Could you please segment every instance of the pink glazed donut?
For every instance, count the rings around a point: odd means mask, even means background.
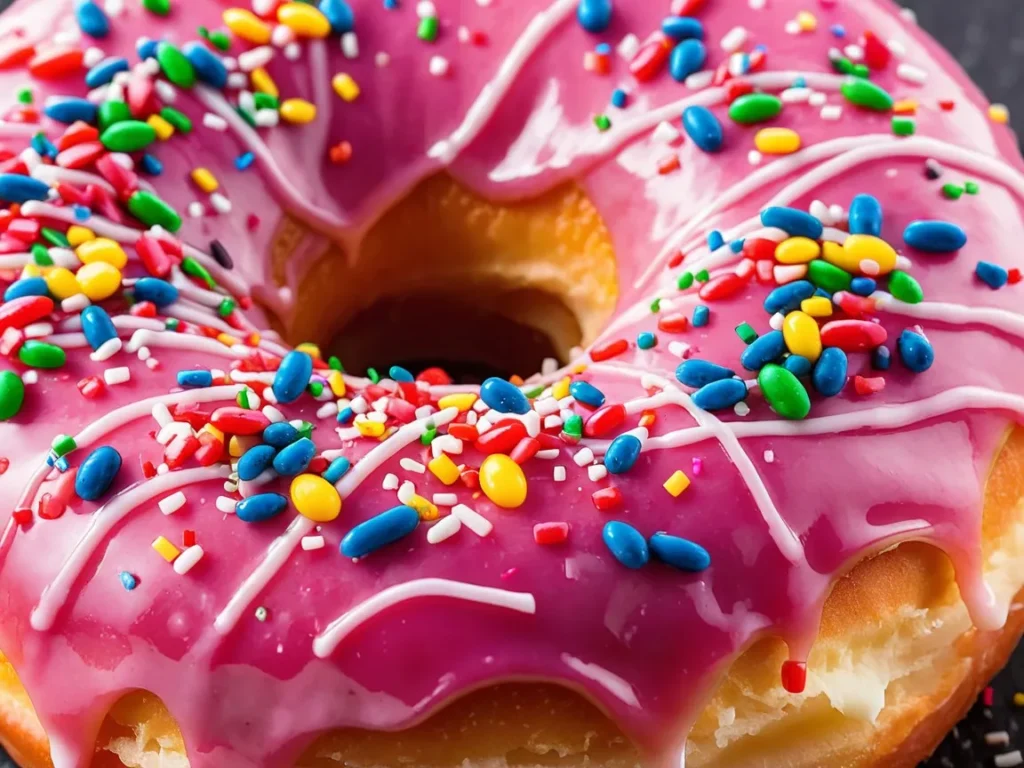
[[[356,766],[912,766],[929,752],[1008,656],[1024,625],[1014,602],[1024,575],[1024,218],[1024,168],[1003,106],[988,104],[951,59],[888,0],[254,0],[250,9],[217,0],[19,0],[0,19],[0,288],[0,740],[23,768]],[[450,377],[467,364],[495,375]]]

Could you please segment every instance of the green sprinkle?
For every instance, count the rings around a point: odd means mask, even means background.
[[[20,376],[12,371],[7,370],[0,372],[0,421],[5,421],[17,415],[21,409],[24,401],[25,391],[25,385]]]
[[[422,19],[419,24],[417,32],[418,38],[426,42],[433,42],[437,39],[439,31],[439,19],[435,16],[429,16]]]
[[[701,269],[695,276],[696,281],[702,283],[707,282],[710,278],[708,269]]]
[[[66,353],[61,347],[48,343],[35,340],[28,340],[19,348],[18,357],[21,362],[29,367],[47,369],[53,369],[63,367],[66,362]]]
[[[852,68],[851,73],[854,77],[866,79],[869,78],[870,74],[869,68],[864,64],[855,64]]]
[[[17,94],[17,100],[23,104],[32,104],[34,99],[32,91],[29,87],[18,89]]]
[[[309,382],[308,388],[310,393],[314,398],[319,397],[323,393],[324,389],[324,384],[322,381],[314,380]]]
[[[40,266],[52,266],[54,262],[46,247],[37,243],[30,248],[34,263]]]
[[[236,302],[230,298],[224,298],[218,307],[218,313],[223,317],[229,316],[234,310],[236,306]]]
[[[656,298],[651,302],[650,307],[650,312],[657,314],[660,310],[661,298]]]
[[[797,420],[804,419],[810,411],[811,404],[807,391],[803,385],[792,372],[776,364],[767,364],[760,371],[758,377],[758,383],[766,400],[773,410],[785,419]]]
[[[100,104],[98,108],[97,119],[99,128],[102,131],[119,122],[132,119],[132,114],[127,103],[119,100],[109,100]]]
[[[130,196],[128,203],[129,212],[147,226],[159,225],[173,233],[178,231],[182,224],[181,218],[174,209],[154,194],[146,190],[138,190]]]
[[[967,194],[971,195],[975,195],[979,193],[980,189],[979,185],[975,182],[971,181],[966,181],[964,185],[965,190]]]
[[[165,76],[174,84],[187,89],[192,87],[195,82],[195,70],[188,58],[176,47],[171,42],[161,41],[157,47],[156,58]]]
[[[916,130],[916,122],[913,118],[900,116],[896,116],[892,118],[892,133],[899,136],[910,136],[915,134]]]
[[[104,130],[100,136],[100,140],[104,147],[110,151],[130,153],[140,151],[145,149],[156,140],[156,131],[147,123],[136,120],[122,120]]]
[[[300,437],[311,438],[313,433],[314,427],[311,423],[307,421],[303,421],[300,425],[297,431]]]
[[[884,112],[892,109],[893,99],[889,93],[877,85],[868,80],[857,77],[853,77],[846,80],[841,87],[841,91],[844,97],[851,103],[867,109]]]
[[[842,269],[822,259],[816,259],[808,264],[808,277],[812,283],[830,293],[848,289],[852,281],[852,276]]]
[[[256,92],[253,96],[254,100],[254,104],[257,109],[271,109],[275,110],[279,109],[280,102],[278,98],[266,93],[260,92]]]
[[[841,56],[831,60],[833,69],[842,74],[853,75],[854,64],[848,58]]]
[[[783,107],[782,101],[776,96],[764,93],[752,93],[738,97],[730,106],[728,112],[730,118],[735,122],[745,125],[755,124],[769,120],[779,115]]]
[[[758,338],[758,334],[749,323],[744,321],[735,328],[736,335],[746,344],[749,345]]]
[[[251,389],[247,388],[241,390],[236,397],[236,401],[240,407],[247,409],[253,409],[256,401],[253,398],[254,393]]]
[[[181,267],[186,275],[202,280],[210,289],[216,288],[216,283],[213,279],[208,270],[199,263],[194,257],[187,256],[182,260]]]
[[[193,128],[193,124],[190,118],[180,111],[170,106],[164,106],[160,111],[160,115],[177,130],[183,134],[187,134],[191,132]]]
[[[954,200],[958,200],[964,193],[964,187],[958,185],[953,183],[948,183],[942,186],[942,194],[949,199]]]
[[[571,414],[565,421],[563,425],[563,430],[566,434],[577,437],[581,437],[583,433],[583,422],[582,417],[578,414]]]
[[[41,232],[42,236],[54,246],[65,248],[70,248],[70,244],[65,235],[58,230],[47,227],[42,227]]]
[[[433,440],[434,440],[438,433],[436,427],[431,426],[421,435],[420,440],[421,444],[425,446],[429,446]]]
[[[165,322],[165,328],[171,331],[175,331],[178,329],[180,322],[177,318],[168,318]]]
[[[544,385],[538,385],[528,390],[524,390],[524,394],[528,399],[534,399],[540,396],[540,395],[545,389]]]
[[[61,434],[56,437],[51,444],[51,449],[56,456],[59,457],[66,455],[77,448],[76,440],[71,435]]]
[[[171,5],[170,0],[141,0],[142,6],[148,11],[157,15],[166,16],[170,13]]]
[[[924,297],[923,291],[917,280],[909,274],[900,270],[894,270],[890,276],[888,287],[890,292],[894,298],[909,304],[916,304],[921,302]]]
[[[609,130],[611,127],[611,120],[606,115],[600,114],[593,118],[594,123],[598,130],[602,132]]]
[[[337,356],[331,355],[328,360],[328,365],[330,369],[339,371],[343,372],[344,370],[340,360]]]
[[[375,384],[379,383],[380,379],[380,375],[375,368],[371,367],[367,369],[367,376],[371,382],[371,383]]]
[[[257,127],[255,121],[254,117],[248,111],[243,109],[238,105],[235,109],[236,113],[246,121],[253,128]]]
[[[231,43],[229,35],[222,30],[213,30],[206,36],[210,43],[220,50],[225,51],[229,50]]]
[[[692,286],[694,281],[694,275],[688,271],[680,275],[677,281],[677,286],[679,290],[686,290]]]

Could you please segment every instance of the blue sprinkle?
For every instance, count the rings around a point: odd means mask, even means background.
[[[798,236],[807,237],[813,240],[819,240],[823,233],[823,225],[817,218],[804,211],[794,208],[774,206],[765,209],[760,215],[760,220],[765,227],[771,227],[781,229],[791,236]]]
[[[846,384],[848,369],[848,358],[843,350],[833,347],[829,347],[823,350],[813,370],[812,383],[815,389],[823,396],[830,397],[837,395]]]
[[[140,37],[136,43],[136,53],[140,60],[155,58],[159,41],[146,37]]]
[[[685,39],[677,44],[671,52],[669,62],[669,71],[672,77],[678,82],[683,82],[691,75],[701,70],[705,65],[707,53],[704,43],[697,39]]]
[[[882,207],[878,199],[869,194],[859,194],[854,197],[849,210],[849,230],[851,234],[858,234],[871,235],[875,237],[880,237],[882,228]]]
[[[100,446],[91,452],[81,464],[78,469],[74,486],[76,494],[84,500],[93,501],[98,499],[105,494],[112,484],[122,465],[122,457],[115,449],[109,446]]]
[[[742,351],[741,362],[744,368],[751,371],[758,371],[767,364],[775,362],[782,356],[786,349],[786,344],[781,331],[772,331],[757,338]]]
[[[413,532],[419,523],[419,515],[412,507],[400,505],[383,512],[353,528],[342,540],[340,550],[343,555],[352,558],[362,557],[398,540]]]
[[[351,466],[350,460],[343,456],[333,460],[326,470],[323,472],[322,477],[332,484],[336,484],[349,470]]]
[[[807,86],[806,78],[802,76],[799,76],[793,79],[792,87],[797,88],[803,88]]]
[[[610,55],[612,50],[610,44],[606,43],[600,43],[595,46],[595,52],[600,55],[605,56]]]
[[[159,308],[169,305],[178,300],[179,293],[177,287],[166,281],[158,278],[147,277],[138,279],[133,288],[135,301],[150,301]]]
[[[639,569],[648,563],[650,555],[647,543],[643,536],[632,525],[619,521],[610,521],[603,527],[602,536],[604,542],[614,557],[623,565],[631,569]]]
[[[742,380],[731,378],[709,383],[698,390],[692,397],[693,403],[702,410],[711,411],[724,410],[732,407],[746,398],[747,392],[746,384]]]
[[[600,33],[606,30],[610,24],[612,15],[612,0],[580,0],[577,9],[577,19],[580,25],[587,31],[591,33]]]
[[[414,381],[412,373],[402,366],[394,365],[389,368],[389,377],[396,382],[410,383]]]
[[[237,170],[242,171],[246,170],[254,164],[255,157],[253,152],[247,151],[240,155],[235,160],[235,165]]]
[[[662,22],[661,29],[664,34],[673,40],[678,41],[689,39],[704,40],[704,28],[702,23],[698,19],[685,16],[668,16]]]
[[[91,217],[91,211],[88,207],[78,204],[73,204],[72,208],[76,221],[88,221]]]
[[[312,358],[305,352],[293,350],[284,357],[275,376],[272,386],[272,390],[279,403],[291,403],[298,399],[306,389],[312,376],[313,366]]]
[[[398,8],[398,0],[383,0],[383,5],[386,10],[393,10]]]
[[[677,368],[675,374],[678,381],[688,387],[698,389],[712,382],[735,377],[734,370],[701,359],[691,359],[683,362]]]
[[[834,24],[830,26],[830,31],[833,36],[840,39],[846,37],[846,31],[844,26],[840,24]]]
[[[44,113],[51,119],[62,123],[69,124],[79,121],[90,123],[96,122],[98,109],[96,105],[84,98],[65,96],[49,96],[46,101],[44,107]]]
[[[158,176],[163,173],[164,167],[162,163],[158,158],[151,154],[146,153],[142,155],[141,164],[141,168],[144,173],[154,176]]]
[[[963,247],[967,241],[967,236],[962,228],[950,222],[940,221],[915,221],[907,226],[903,235],[905,243],[909,246],[922,251],[932,253],[950,253]]]
[[[722,247],[725,243],[724,238],[721,232],[717,230],[712,230],[707,237],[707,243],[710,251],[715,251]]]
[[[877,370],[885,371],[889,369],[891,364],[891,352],[886,346],[879,346],[874,349],[872,353],[872,367]]]
[[[703,327],[708,324],[710,316],[710,311],[708,307],[704,305],[699,305],[694,308],[691,322],[694,327]]]
[[[94,304],[85,308],[81,313],[82,330],[91,348],[95,351],[99,350],[107,341],[117,337],[117,331],[108,313],[100,306]]]
[[[276,450],[270,445],[261,444],[254,446],[241,455],[237,463],[237,470],[240,481],[252,481],[270,467],[276,454]]]
[[[57,458],[54,465],[61,473],[67,472],[69,468],[69,464],[67,456],[62,456]]]
[[[198,78],[208,84],[219,89],[226,85],[228,76],[227,70],[221,59],[201,42],[191,41],[182,46],[181,51],[192,65]]]
[[[749,54],[745,53],[739,53],[739,70],[740,74],[747,74],[750,69],[750,58]]]
[[[743,249],[745,241],[744,239],[738,239],[733,241],[729,244],[732,251],[736,254],[740,254]]]
[[[47,296],[49,292],[45,279],[41,277],[31,277],[18,280],[11,284],[6,290],[3,295],[4,301],[10,301],[14,299],[29,296]]]
[[[612,93],[611,100],[611,104],[617,108],[621,108],[625,107],[627,100],[627,92],[620,88],[616,88]]]
[[[983,282],[994,290],[1001,288],[1007,284],[1009,278],[1009,274],[1007,270],[1001,266],[990,262],[983,261],[979,261],[975,270],[975,275]]]
[[[75,18],[82,32],[91,37],[98,39],[106,38],[110,31],[110,26],[108,17],[101,7],[92,0],[76,0],[74,8]]]
[[[248,497],[238,502],[235,508],[235,515],[244,522],[253,523],[261,522],[272,518],[284,511],[288,504],[287,498],[277,493],[263,493]]]
[[[299,438],[299,432],[293,425],[288,422],[277,422],[268,426],[264,431],[262,437],[264,442],[276,448],[283,448],[289,445]]]
[[[604,393],[588,382],[581,380],[575,380],[570,384],[569,393],[576,401],[593,408],[597,408],[603,405],[606,399]]]
[[[770,314],[785,313],[799,309],[801,302],[815,295],[816,288],[810,281],[801,280],[785,284],[771,291],[765,300],[763,305],[766,312]]]
[[[705,548],[689,540],[659,532],[650,537],[649,544],[650,549],[659,560],[682,570],[692,572],[699,572],[707,569],[711,564],[711,557]]]
[[[10,173],[2,173],[0,177],[0,200],[12,203],[22,203],[33,200],[47,200],[49,193],[49,185],[41,181],[28,176]]]
[[[897,344],[897,350],[904,365],[914,373],[921,373],[929,369],[934,361],[934,350],[931,344],[924,336],[909,330],[904,330],[899,337]]]
[[[346,0],[320,0],[318,8],[330,23],[332,32],[337,35],[353,31],[355,24],[354,14],[352,8]]]
[[[177,382],[179,386],[193,388],[201,388],[213,386],[213,376],[211,371],[207,370],[183,370],[177,372]]]
[[[351,407],[345,407],[340,409],[336,419],[339,424],[346,424],[353,420],[355,415]]]
[[[126,591],[132,591],[137,587],[138,583],[136,577],[126,571],[119,572],[119,578],[120,582]]]
[[[855,277],[851,282],[850,287],[850,291],[856,295],[863,296],[870,296],[877,288],[877,283],[873,278],[867,277]]]
[[[616,437],[608,448],[604,458],[605,466],[611,474],[622,474],[632,469],[639,457],[642,447],[642,441],[635,435],[626,433]]]
[[[49,467],[54,467],[56,459],[55,455],[52,452],[47,455],[46,462]]]
[[[280,450],[273,461],[273,467],[281,476],[292,476],[305,471],[316,454],[316,446],[309,438],[303,437]]]
[[[39,154],[44,157],[55,158],[58,153],[56,146],[41,132],[36,134],[31,138],[30,143],[31,147]]]
[[[827,291],[821,287],[817,287],[814,295],[818,297],[826,298],[830,300],[833,298],[833,294],[831,294]]]
[[[91,68],[86,74],[85,79],[86,85],[90,88],[97,88],[111,82],[116,74],[129,71],[130,65],[127,59],[123,57],[109,57],[102,60]]]
[[[530,409],[529,401],[520,389],[506,380],[495,377],[490,377],[484,381],[480,389],[480,398],[491,408],[502,413],[527,414]]]
[[[784,361],[784,367],[793,374],[798,377],[804,377],[811,373],[812,367],[812,363],[808,358],[798,355],[791,355]]]
[[[653,333],[646,331],[639,333],[637,337],[637,345],[639,348],[644,350],[653,348],[656,344],[656,337]]]
[[[722,125],[718,118],[707,108],[699,105],[687,107],[682,117],[683,127],[687,134],[702,151],[709,153],[715,153],[722,149],[724,141],[724,133]]]

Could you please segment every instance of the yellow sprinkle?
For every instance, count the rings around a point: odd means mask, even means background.
[[[1014,705],[1020,707],[1024,707],[1024,693],[1020,692],[1016,692],[1013,697],[1013,701]]]
[[[239,340],[235,337],[225,332],[222,332],[215,338],[219,341],[226,346],[231,347],[239,343]]]
[[[44,271],[40,266],[33,263],[29,263],[24,266],[21,273],[21,279],[32,277],[44,276]]]
[[[120,288],[122,276],[120,270],[105,262],[97,261],[81,267],[75,276],[83,292],[91,301],[99,301],[110,297]]]
[[[95,262],[104,262],[118,269],[123,269],[127,263],[127,255],[119,243],[107,238],[95,238],[79,245],[76,249],[76,254],[83,264],[89,264]]]
[[[333,394],[337,397],[344,397],[346,393],[346,386],[343,375],[340,371],[334,370],[328,375],[327,380]]]
[[[654,425],[657,419],[657,413],[653,410],[648,410],[643,412],[638,426],[648,428]]]
[[[385,426],[382,422],[371,421],[367,419],[356,420],[355,425],[361,435],[365,437],[380,437],[384,434]]]
[[[499,507],[510,509],[520,507],[526,498],[528,488],[526,478],[521,467],[509,457],[502,454],[492,454],[485,459],[479,468],[479,479],[481,488],[490,500]]]
[[[249,10],[241,8],[230,8],[223,12],[222,19],[230,31],[237,37],[247,42],[257,45],[261,45],[271,42],[271,27]]]
[[[277,13],[277,18],[280,23],[291,29],[300,36],[318,38],[324,38],[329,35],[331,28],[330,23],[325,15],[313,6],[296,2],[288,2],[279,7]]]
[[[803,264],[815,260],[820,254],[821,249],[817,241],[804,237],[791,237],[777,244],[775,252],[775,259],[782,264]]]
[[[223,443],[225,439],[225,435],[223,431],[209,423],[206,423],[199,431],[200,434],[205,433],[212,435],[214,438]]]
[[[360,88],[354,79],[346,73],[338,73],[332,79],[332,86],[336,94],[346,102],[353,102],[360,94]]]
[[[331,483],[319,476],[307,473],[298,475],[292,482],[290,488],[290,497],[298,512],[307,518],[316,522],[330,522],[339,516],[342,504],[339,493]]]
[[[457,393],[443,396],[438,400],[438,408],[443,409],[451,407],[456,407],[459,412],[464,412],[469,410],[473,405],[477,399],[477,395],[473,393]]]
[[[683,471],[677,469],[666,481],[663,486],[673,497],[679,497],[689,486],[691,481]]]
[[[905,100],[896,101],[893,106],[893,113],[904,115],[909,114],[916,114],[918,103],[915,99],[903,99]]]
[[[322,354],[318,345],[311,342],[302,342],[296,348],[296,350],[306,353],[315,360],[318,360],[322,358]]]
[[[890,244],[880,238],[870,235],[855,234],[848,237],[840,250],[826,249],[823,257],[850,273],[859,273],[874,277],[890,273],[897,265],[897,254]]]
[[[1009,110],[1006,105],[997,103],[989,106],[988,113],[989,116],[992,121],[1001,124],[1007,124],[1009,121]]]
[[[87,241],[94,239],[95,235],[93,231],[85,227],[78,225],[72,225],[67,231],[66,236],[71,246],[76,247]]]
[[[44,278],[50,293],[57,299],[62,300],[83,292],[81,286],[73,273],[69,270],[63,267],[58,267],[48,270]]]
[[[295,124],[306,124],[313,121],[316,116],[316,109],[315,105],[305,100],[297,98],[292,98],[284,101],[280,106],[280,113],[282,118],[287,122]]]
[[[755,146],[760,153],[771,155],[786,155],[798,151],[801,147],[801,137],[796,131],[786,128],[762,128],[755,136]]]
[[[832,303],[830,299],[822,296],[814,296],[801,301],[801,311],[813,317],[826,317],[832,315]]]
[[[559,400],[569,395],[569,388],[572,380],[567,376],[553,384],[551,394],[554,399]]]
[[[801,31],[808,32],[816,30],[818,21],[815,16],[811,13],[807,11],[802,11],[797,14],[796,19]]]
[[[453,484],[459,479],[460,475],[457,465],[446,454],[442,453],[428,463],[429,470],[443,483],[449,486]]]
[[[800,355],[807,358],[812,362],[816,362],[822,352],[822,344],[818,324],[811,316],[801,311],[793,311],[786,315],[783,324],[783,334],[786,345],[791,354]]]
[[[413,494],[413,496],[409,499],[408,506],[412,507],[418,514],[421,520],[428,521],[436,520],[439,516],[439,510],[435,505],[425,498],[417,494]]]
[[[250,78],[254,89],[259,92],[266,94],[274,98],[278,98],[280,94],[276,83],[266,70],[262,67],[254,70],[250,73]]]
[[[247,449],[243,441],[239,440],[239,436],[233,436],[229,439],[228,446],[229,455],[233,458],[239,458]]]
[[[586,363],[579,363],[571,369],[572,373],[577,375],[582,373],[586,371],[587,367],[588,367]]]
[[[146,121],[156,132],[158,139],[165,141],[171,137],[174,133],[174,126],[158,114],[153,114],[148,117]]]
[[[180,555],[180,550],[172,543],[163,536],[159,536],[152,544],[152,548],[169,563],[173,563],[176,558]]]
[[[204,192],[208,194],[216,191],[219,187],[219,183],[217,179],[210,170],[204,167],[197,167],[191,171],[191,177],[194,183]]]

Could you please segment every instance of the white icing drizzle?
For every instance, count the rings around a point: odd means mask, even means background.
[[[226,465],[181,470],[152,478],[119,493],[93,514],[88,528],[61,567],[56,577],[44,590],[37,605],[32,611],[30,620],[33,628],[38,631],[45,631],[51,628],[58,613],[66,602],[75,583],[89,559],[100,544],[120,521],[159,495],[177,488],[227,477],[231,468]]]
[[[556,0],[547,10],[537,13],[511,48],[500,65],[493,79],[484,85],[460,124],[449,136],[430,147],[427,153],[430,158],[449,164],[458,156],[459,152],[473,140],[499,107],[504,96],[513,84],[516,76],[545,39],[551,33],[575,11],[579,0]]]
[[[94,185],[102,187],[108,192],[116,197],[117,193],[115,188],[100,175],[78,170],[66,168],[56,165],[47,165],[41,164],[32,169],[31,176],[53,186],[61,182],[81,186]],[[152,192],[155,188],[144,179],[136,178],[139,188]]]
[[[898,300],[884,292],[876,292],[873,296],[879,309],[890,313],[956,325],[983,325],[1024,339],[1024,315],[998,308],[982,307],[971,307],[953,303],[939,302],[923,302],[916,304],[909,304]]]
[[[328,658],[345,637],[358,627],[378,614],[395,605],[413,599],[425,597],[442,597],[486,604],[528,614],[536,613],[536,602],[533,594],[510,591],[439,578],[425,578],[411,581],[384,589],[336,618],[328,626],[313,642],[313,653],[320,658]]]
[[[229,347],[217,340],[193,334],[173,333],[140,329],[135,332],[126,346],[127,351],[135,352],[142,346],[192,350],[198,352],[204,352],[225,357],[239,359],[247,357],[251,354],[252,348],[242,344],[237,344]]]
[[[563,653],[560,658],[568,667],[578,674],[598,684],[625,704],[631,707],[641,707],[632,686],[626,680],[596,664],[586,662],[567,653]]]

